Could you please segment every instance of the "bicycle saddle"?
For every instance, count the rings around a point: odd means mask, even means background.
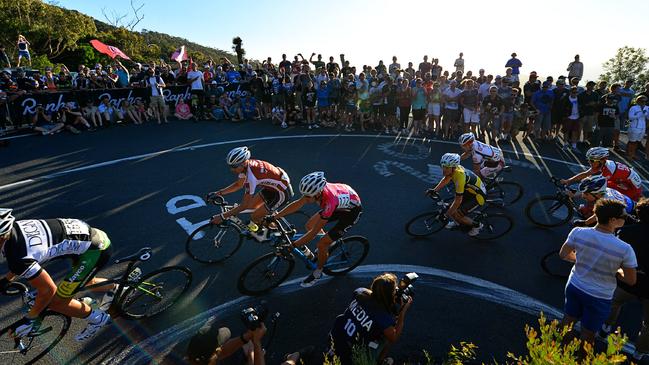
[[[145,247],[141,249],[136,253],[131,255],[115,260],[115,264],[118,264],[122,262],[129,261],[144,261],[148,260],[151,256],[152,250],[153,249],[149,247]]]

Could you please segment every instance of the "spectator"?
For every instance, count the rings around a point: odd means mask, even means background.
[[[432,63],[428,62],[428,57],[426,54],[423,58],[423,62],[420,63],[418,69],[421,73],[421,75],[425,75],[426,73],[431,72],[432,68]]]
[[[313,83],[309,82],[306,87],[302,92],[301,96],[302,100],[302,104],[304,108],[304,112],[306,120],[308,126],[312,126],[315,121],[315,108],[317,97],[316,90]],[[277,119],[279,122],[285,124],[285,120],[278,118]]]
[[[434,81],[431,90],[427,93],[428,111],[428,115],[430,126],[434,133],[435,138],[443,138],[443,132],[441,124],[441,114],[442,94],[440,84],[438,81]]]
[[[396,79],[401,71],[401,67],[400,63],[397,62],[397,58],[398,57],[394,56],[392,58],[392,62],[389,66],[388,68],[390,76],[391,76]]]
[[[649,106],[647,106],[647,97],[643,95],[636,98],[636,104],[630,108],[628,114],[630,123],[628,133],[627,157],[631,160],[635,160],[635,155],[638,144],[642,142],[646,132],[646,125],[649,120]]]
[[[256,330],[248,330],[235,338],[231,338],[231,331],[227,328],[212,325],[214,321],[211,317],[204,326],[191,339],[185,354],[184,360],[190,364],[195,365],[204,364],[213,365],[225,363],[256,365],[265,365],[264,352],[261,345],[261,341],[266,332],[266,326],[262,323]]]
[[[578,139],[581,132],[580,123],[580,111],[581,107],[579,104],[578,92],[577,88],[573,86],[570,90],[568,97],[563,100],[566,119],[565,127],[566,141],[566,148],[571,147],[574,151],[578,151],[577,144]],[[568,144],[568,139],[570,142],[570,147]]]
[[[108,128],[113,122],[117,124],[122,123],[123,116],[119,110],[113,107],[110,103],[110,99],[108,96],[104,96],[101,101],[98,107],[98,111],[102,117],[104,122]]]
[[[163,90],[166,86],[163,79],[159,75],[155,75],[154,70],[150,67],[147,71],[147,76],[144,80],[144,86],[150,89],[150,106],[154,114],[157,119],[158,124],[161,124],[161,115],[164,123],[168,123],[166,110],[166,106],[163,94]]]
[[[260,111],[256,104],[256,101],[254,97],[248,93],[245,94],[241,101],[241,108],[244,120],[260,120]]]
[[[595,90],[593,90],[596,82],[590,81],[586,85],[586,90],[583,92],[578,94],[578,101],[580,109],[579,111],[581,119],[580,120],[581,129],[583,130],[583,136],[585,141],[589,141],[592,143],[595,128],[598,126],[597,119],[597,114],[601,98]]]
[[[42,79],[43,84],[43,88],[47,90],[48,91],[53,92],[57,91],[58,87],[58,77],[53,74],[51,67],[47,67],[45,70],[45,75]]]
[[[119,109],[124,117],[125,121],[130,121],[136,125],[142,124],[141,120],[138,113],[136,111],[136,107],[130,104],[128,100],[124,99],[120,104]]]
[[[614,143],[615,147],[619,152],[619,138],[620,130],[627,130],[628,113],[632,100],[635,96],[635,92],[632,87],[634,80],[629,79],[625,81],[624,87],[619,88],[617,92],[620,98],[618,103],[619,113],[619,127],[614,135]]]
[[[193,103],[195,99],[196,108],[192,112],[195,117],[194,121],[197,118],[203,119],[204,117],[203,113],[204,93],[204,77],[202,72],[198,71],[195,63],[190,64],[190,70],[187,74],[187,80],[191,87],[191,94],[196,96],[196,98],[191,98]]]
[[[489,96],[482,100],[482,115],[480,118],[480,139],[485,141],[488,136],[490,141],[494,141],[494,134],[498,134],[499,132],[498,128],[500,123],[500,116],[504,109],[502,100],[498,94],[498,87],[494,85],[489,88]]]
[[[332,56],[329,57],[329,61],[326,65],[327,72],[334,72],[334,70],[336,70],[340,71],[340,66],[334,61],[334,57]]]
[[[597,88],[595,91],[599,97],[601,102],[601,99],[602,101],[604,95],[606,95],[609,91],[608,87],[607,86],[607,82],[605,81],[601,81],[597,84]]]
[[[596,133],[596,137],[593,141],[593,146],[611,147],[613,144],[613,139],[615,128],[619,114],[619,110],[616,104],[616,101],[613,95],[608,94],[604,96],[604,102],[600,104],[597,113],[597,119],[598,133]]]
[[[6,52],[5,46],[4,45],[0,45],[0,67],[6,67],[11,68],[11,63],[9,58]]]
[[[469,79],[462,82],[463,86],[463,90],[460,94],[459,98],[460,104],[463,108],[464,132],[468,132],[469,130],[476,135],[478,134],[477,127],[479,124],[479,97],[477,89],[475,89],[473,80]]]
[[[369,84],[365,77],[365,73],[361,72],[359,75],[359,79],[356,83],[356,87],[358,95],[359,103],[359,119],[361,131],[365,131],[365,123],[368,118],[369,120],[370,104]]]
[[[462,91],[457,86],[457,81],[451,80],[448,88],[442,91],[442,103],[444,104],[443,129],[444,130],[443,137],[444,139],[448,140],[452,139],[454,133],[460,120],[459,97]]]
[[[18,58],[16,67],[20,67],[21,60],[23,57],[27,59],[29,65],[31,68],[31,57],[28,48],[30,45],[29,41],[22,35],[18,35],[17,45],[18,51]]]
[[[459,56],[456,60],[455,59],[454,66],[456,69],[456,71],[460,71],[460,72],[464,73],[464,64],[463,53],[461,52],[460,51]]]
[[[413,118],[412,125],[410,132],[411,135],[417,136],[421,136],[421,129],[425,120],[427,104],[427,99],[426,90],[423,86],[423,82],[420,78],[416,79],[415,87],[411,89],[412,111]],[[458,97],[459,95],[459,89],[454,89],[458,91]]]
[[[565,82],[563,79],[557,80],[557,87],[552,91],[554,95],[552,109],[552,123],[555,140],[558,141],[559,133],[562,126],[565,134],[565,144],[564,148],[570,148],[569,138],[570,132],[567,132],[568,128],[576,128],[573,124],[569,124],[566,119],[570,115],[572,106],[567,104],[567,99],[570,93],[570,88],[565,88]]]
[[[17,68],[17,76],[16,83],[19,90],[23,90],[27,92],[33,92],[37,90],[38,86],[35,80],[32,78],[27,77],[25,71],[21,68]]]
[[[82,109],[82,113],[85,119],[90,121],[95,129],[103,126],[102,117],[100,113],[98,112],[98,108],[93,104],[92,100],[88,100],[85,105]]]
[[[412,62],[408,62],[408,66],[405,70],[404,77],[409,80],[413,80],[415,76],[415,72],[416,72],[413,67],[413,63]]]
[[[116,83],[116,87],[123,88],[125,88],[129,86],[130,82],[130,74],[127,68],[123,66],[123,65],[119,60],[115,59],[115,74],[117,77]]]
[[[43,134],[41,135],[52,135],[61,131],[65,126],[64,124],[54,120],[53,114],[45,110],[42,104],[38,104],[36,107],[36,111],[32,118],[32,125],[34,130]]]
[[[74,103],[70,103],[73,105],[67,104],[62,106],[58,114],[58,120],[64,124],[66,130],[67,130],[74,134],[79,134],[80,132],[78,128],[82,126],[91,131],[95,131],[94,130],[83,116],[81,112],[74,108]]]
[[[149,121],[149,117],[148,110],[143,100],[139,98],[136,101],[135,107],[135,111],[142,122],[143,123]]]
[[[489,96],[489,91],[492,85],[494,84],[492,82],[494,78],[493,75],[489,74],[484,79],[478,88],[478,92],[480,100],[481,102],[485,97]]]
[[[183,97],[180,97],[176,105],[175,110],[174,116],[180,120],[188,120],[192,118],[193,116],[190,109],[189,105],[185,102]]]
[[[59,90],[68,90],[72,89],[72,81],[69,75],[69,73],[64,72],[66,71],[61,71],[55,81],[56,88]]]
[[[550,81],[545,81],[542,85],[542,89],[533,94],[531,103],[538,112],[534,126],[534,135],[540,139],[549,139],[549,134],[551,126],[551,119],[552,105],[554,98],[554,94],[549,88],[551,84]]]
[[[291,62],[287,60],[287,58],[286,54],[282,54],[282,60],[279,64],[280,73],[282,69],[283,70],[288,74],[290,74],[291,70]]]
[[[541,83],[538,79],[536,71],[532,71],[529,76],[529,80],[525,83],[523,87],[524,101],[525,104],[531,105],[531,101],[532,97],[536,92],[541,90]]]
[[[272,110],[272,120],[273,124],[280,124],[282,129],[283,128],[287,128],[288,126],[286,121],[287,115],[286,117],[286,112],[283,106],[279,105],[276,105]],[[313,122],[314,118],[313,116],[309,119],[307,119],[307,122],[310,126]],[[314,90],[315,92],[315,90],[312,86],[312,90]]]
[[[520,67],[522,67],[522,63],[519,59],[515,58],[518,56],[517,55],[516,53],[512,53],[511,55],[511,59],[508,60],[505,66],[507,69],[507,67],[511,67],[512,71],[512,77],[514,81],[519,81]]]
[[[583,74],[583,64],[580,60],[580,56],[575,54],[574,61],[570,62],[567,69],[568,73],[568,77],[569,79],[576,78],[581,81]]]
[[[613,295],[616,288],[616,279],[633,286],[636,282],[636,273],[637,261],[632,246],[615,236],[615,231],[624,225],[626,216],[624,203],[610,199],[599,199],[595,205],[594,211],[597,218],[597,226],[585,228],[577,227],[572,230],[560,250],[559,256],[563,259],[574,263],[565,290],[565,314],[561,324],[566,325],[581,321],[581,339],[593,345],[595,338],[595,334],[602,326],[610,313]]]

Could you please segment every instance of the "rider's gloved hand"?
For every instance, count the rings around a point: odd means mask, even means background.
[[[215,200],[219,195],[217,192],[211,192],[207,194],[205,199],[207,202],[211,202]]]
[[[586,221],[586,220],[579,219],[575,219],[572,221],[572,225],[575,227],[583,227],[587,226]]]
[[[42,322],[39,316],[34,319],[30,319],[24,316],[23,318],[10,327],[14,337],[23,337],[27,335],[31,332],[36,331],[40,328]]]
[[[263,222],[266,223],[270,223],[274,221],[275,220],[275,216],[271,214],[272,215],[268,215],[263,218]]]

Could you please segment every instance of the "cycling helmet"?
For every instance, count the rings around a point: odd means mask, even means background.
[[[586,156],[588,160],[599,160],[606,159],[609,155],[609,151],[607,148],[603,147],[592,147],[594,148],[590,148],[586,153]]]
[[[228,165],[233,166],[237,166],[248,160],[251,156],[250,150],[245,146],[239,147],[233,149],[227,154],[226,161]]]
[[[11,213],[12,213],[12,209],[0,208],[0,236],[4,235],[9,232],[10,232],[13,226],[15,219]]]
[[[460,155],[455,153],[447,153],[442,156],[440,163],[441,167],[457,167],[460,163]]]
[[[312,197],[322,192],[327,182],[323,172],[312,172],[302,178],[299,185],[299,189],[302,195]]]
[[[475,137],[473,133],[471,132],[467,132],[469,133],[465,133],[460,136],[458,141],[460,145],[463,145],[469,142],[473,142],[475,139]]]
[[[582,194],[585,193],[598,194],[605,193],[607,186],[607,180],[604,176],[600,175],[595,175],[584,179],[579,185],[579,190]]]

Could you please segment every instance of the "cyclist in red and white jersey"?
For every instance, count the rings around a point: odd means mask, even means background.
[[[587,219],[583,220],[578,219],[573,221],[574,226],[590,226],[598,222],[593,210],[596,202],[600,199],[610,199],[622,202],[625,206],[625,214],[633,214],[635,207],[635,202],[629,197],[614,189],[607,186],[607,179],[601,175],[595,175],[586,178],[579,183],[578,192],[572,196],[583,198],[587,203],[579,206],[579,212]]]
[[[589,176],[600,174],[607,178],[607,186],[616,190],[637,202],[643,195],[641,180],[640,176],[631,168],[622,163],[608,160],[609,152],[607,148],[603,147],[594,147],[587,151],[586,156],[591,167],[587,170],[568,179],[561,180],[561,183],[568,185],[580,181]]]
[[[292,244],[300,249],[315,238],[328,222],[337,222],[317,243],[318,253],[317,269],[301,283],[301,287],[309,287],[322,277],[322,270],[328,258],[328,249],[330,244],[342,237],[347,230],[357,223],[362,212],[362,206],[360,198],[353,188],[345,184],[327,182],[323,172],[313,172],[301,178],[299,189],[303,196],[286,207],[275,215],[275,218],[286,216],[298,211],[307,203],[314,203],[319,204],[321,210],[313,215],[307,223],[305,234]]]
[[[226,161],[233,173],[237,174],[238,178],[235,182],[224,188],[210,194],[222,196],[235,192],[243,188],[245,192],[241,204],[230,210],[214,217],[211,222],[218,225],[224,220],[245,210],[252,209],[251,220],[259,226],[263,217],[283,206],[293,196],[293,192],[288,174],[282,169],[264,161],[252,159],[250,150],[245,146],[232,149],[226,157]],[[260,229],[255,232],[250,232],[253,237],[259,241],[267,240],[267,229]]]
[[[503,153],[501,149],[475,140],[475,135],[470,132],[461,135],[458,142],[464,152],[461,156],[462,160],[472,157],[473,167],[474,173],[482,178],[489,178],[496,175],[499,172],[505,167],[505,163]]]

